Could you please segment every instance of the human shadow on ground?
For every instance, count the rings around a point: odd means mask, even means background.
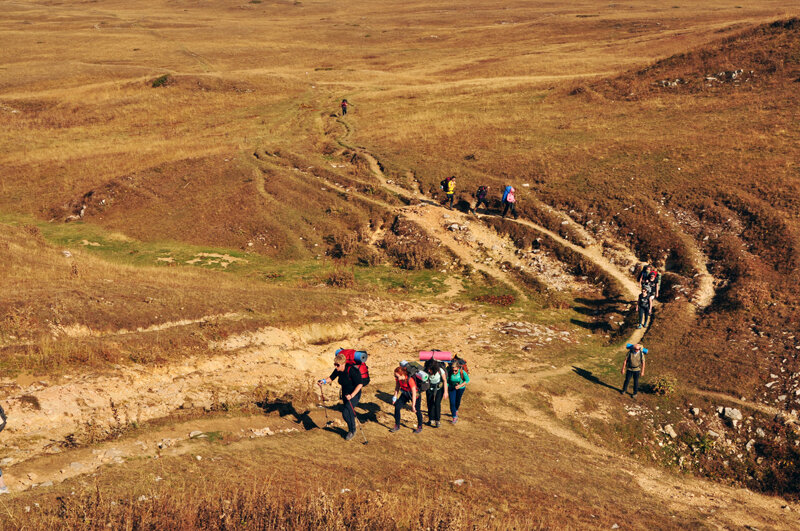
[[[621,393],[621,388],[613,386],[601,380],[590,371],[579,367],[573,366],[573,372],[578,375],[590,382],[596,385],[599,385],[613,390]]]
[[[605,332],[610,332],[614,329],[609,323],[601,321],[599,322],[588,322],[579,320],[574,318],[569,320],[571,323],[582,328],[592,331],[601,330]]]
[[[278,399],[270,402],[266,397],[263,401],[255,402],[255,405],[267,414],[277,412],[281,417],[290,416],[294,417],[294,422],[302,425],[304,430],[314,429],[319,427],[310,416],[310,410],[306,410],[301,413],[297,410],[292,402],[286,400]]]

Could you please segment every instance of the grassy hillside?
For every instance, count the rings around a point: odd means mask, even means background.
[[[11,417],[0,458],[11,492],[0,519],[7,528],[417,528],[578,528],[795,527],[800,480],[800,352],[797,274],[800,263],[800,26],[797,12],[774,0],[610,4],[589,0],[560,4],[544,2],[464,3],[375,1],[348,5],[322,1],[52,3],[2,1],[0,86],[0,399]],[[400,434],[389,435],[393,366],[429,347],[449,349],[469,358],[473,376],[462,422],[413,436],[408,411]],[[360,415],[369,445],[344,444],[338,412],[320,410],[314,380],[328,373],[331,351],[346,344],[370,350],[373,375]],[[635,276],[642,262],[653,262],[664,275],[654,320],[646,329],[635,329]],[[643,391],[636,401],[619,393],[622,344],[642,341],[651,350]],[[501,190],[510,183],[517,191],[519,220],[498,220]],[[440,180],[456,175],[455,211],[441,209]],[[469,213],[480,184],[489,185],[490,210]],[[337,106],[344,97],[352,104],[346,117]]]

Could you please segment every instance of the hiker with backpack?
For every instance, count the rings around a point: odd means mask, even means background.
[[[517,219],[516,206],[515,190],[511,185],[507,185],[504,190],[502,198],[503,210],[501,218],[505,218],[505,216],[508,212],[510,210],[514,217],[514,219]]]
[[[445,179],[440,183],[441,189],[445,192],[446,196],[445,204],[449,204],[448,209],[452,210],[453,206],[455,189],[455,176],[452,176]]]
[[[440,425],[442,398],[449,400],[449,394],[447,386],[447,375],[443,362],[431,359],[425,362],[424,370],[429,376],[429,381],[430,387],[426,392],[427,405],[428,409],[429,425],[437,429]]]
[[[318,381],[320,386],[333,383],[336,378],[341,387],[343,406],[342,416],[348,427],[348,431],[344,439],[350,441],[356,434],[356,422],[354,409],[359,403],[361,396],[361,390],[363,386],[361,372],[355,364],[348,364],[345,355],[341,353],[337,353],[334,358],[334,369],[330,376],[326,379],[322,379]]]
[[[346,116],[347,112],[349,106],[349,103],[347,99],[342,99],[340,105],[342,113],[342,116]]]
[[[406,403],[410,403],[411,411],[416,414],[417,420],[417,427],[414,431],[415,435],[421,433],[423,425],[421,409],[421,396],[418,383],[419,379],[415,376],[409,374],[408,365],[395,368],[394,373],[396,384],[395,392],[392,400],[395,407],[394,417],[395,421],[394,427],[389,430],[392,434],[400,429],[401,412]]]
[[[7,417],[3,408],[0,405],[0,431],[3,431],[5,429],[7,421]],[[0,494],[6,494],[10,492],[4,481],[3,476],[2,470],[0,468]]]
[[[476,194],[477,201],[474,211],[475,213],[483,202],[486,213],[489,207],[487,198],[488,192],[488,186],[482,185],[477,188]]]
[[[639,275],[638,280],[640,287],[645,288],[650,292],[653,293],[655,298],[658,298],[660,290],[661,280],[661,276],[653,266],[649,264],[645,264]]]
[[[630,397],[635,398],[638,392],[639,378],[644,376],[645,368],[645,355],[648,350],[638,343],[636,344],[627,344],[626,347],[628,350],[621,372],[625,377],[624,383],[620,393],[625,395],[630,380],[633,379],[633,392]]]
[[[648,290],[646,286],[644,286],[637,302],[638,320],[639,318],[637,329],[641,329],[647,326],[648,321],[652,322],[653,301],[655,294]]]
[[[463,360],[456,358],[451,362],[450,371],[448,377],[448,390],[451,415],[453,424],[457,423],[458,419],[458,412],[463,394],[467,385],[470,380],[466,364]]]

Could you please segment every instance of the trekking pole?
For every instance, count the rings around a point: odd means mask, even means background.
[[[322,384],[319,384],[321,397],[322,401],[322,408],[323,408],[325,412],[326,422],[326,427],[330,422],[330,421],[327,414],[327,408],[326,404],[322,387]]]
[[[352,414],[353,412],[354,419],[364,439],[364,445],[368,445],[368,440],[367,440],[363,430],[363,427],[360,422],[359,422],[351,402],[348,400],[347,402],[350,407]]]

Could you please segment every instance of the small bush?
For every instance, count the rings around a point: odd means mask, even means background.
[[[162,87],[163,86],[167,86],[171,83],[172,79],[171,75],[167,74],[158,77],[153,80],[151,86],[154,88]]]
[[[353,272],[348,270],[338,269],[331,272],[325,282],[332,287],[343,288],[352,288],[355,284],[355,280]]]
[[[677,379],[671,375],[661,375],[655,379],[652,386],[653,392],[658,395],[665,396],[669,396],[673,394],[677,387]]]

